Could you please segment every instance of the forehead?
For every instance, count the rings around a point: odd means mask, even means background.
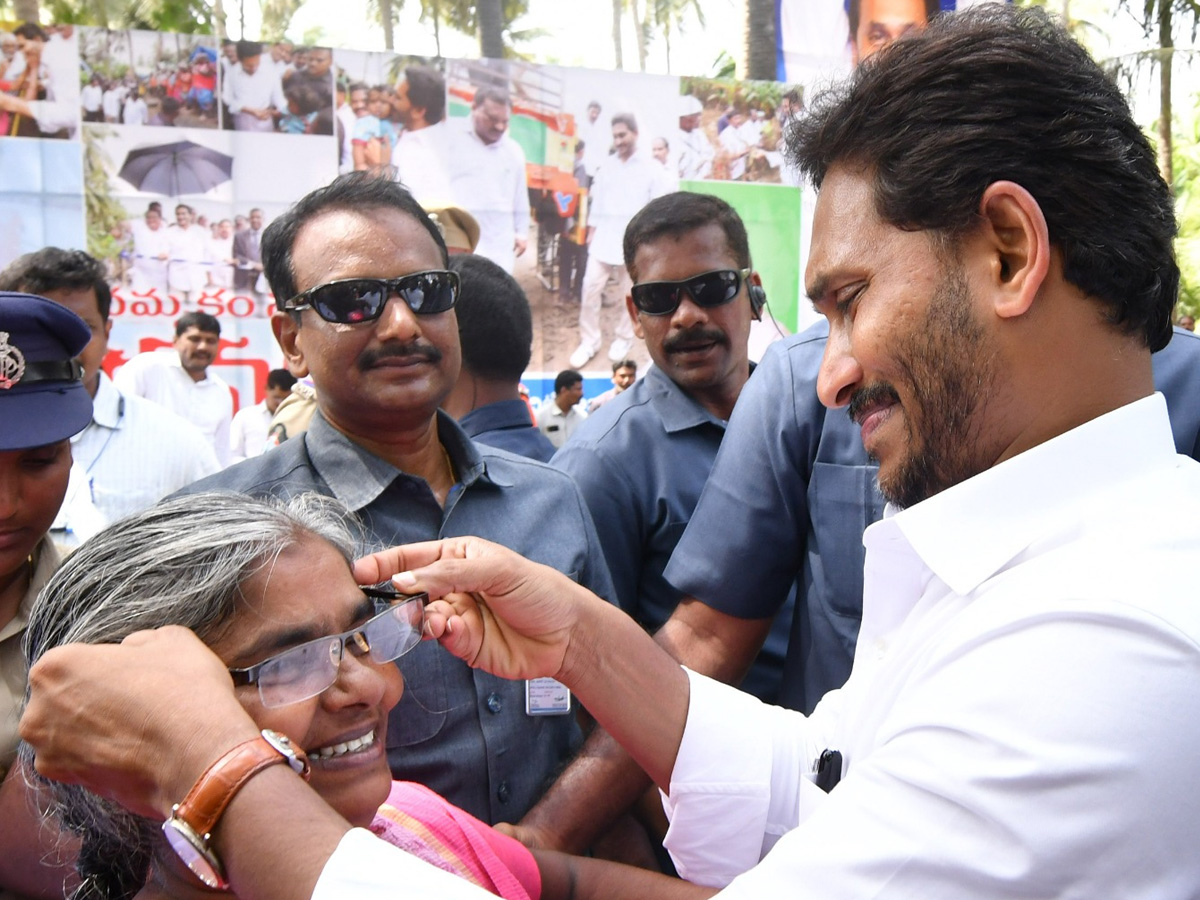
[[[199,340],[216,341],[220,339],[217,333],[202,330],[196,326],[189,326],[183,333],[179,335],[178,340]]]
[[[925,22],[926,17],[925,0],[862,0],[860,22],[877,21]]]
[[[666,235],[639,245],[635,251],[634,262],[638,282],[680,280],[717,269],[737,269],[738,262],[728,243],[723,229],[714,222],[676,236]]]
[[[429,232],[411,216],[395,208],[376,208],[362,211],[338,209],[323,211],[300,228],[292,249],[294,279],[297,290],[301,292],[328,281],[356,277],[392,278],[418,271],[444,268],[441,253]]]
[[[509,110],[507,104],[495,100],[487,99],[476,109],[490,117],[495,118],[507,117]]]

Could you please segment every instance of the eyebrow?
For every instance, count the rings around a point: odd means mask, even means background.
[[[237,653],[236,660],[256,659],[260,661],[276,653],[329,635],[329,633],[312,625],[289,627],[279,631],[265,633],[249,647]],[[376,604],[371,598],[364,596],[354,609],[352,622],[361,623],[370,617],[375,612]],[[354,630],[352,626],[346,630]],[[232,666],[236,668],[245,666]]]

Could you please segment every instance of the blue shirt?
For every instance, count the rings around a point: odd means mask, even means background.
[[[473,443],[449,416],[438,412],[438,433],[459,478],[442,509],[424,479],[407,474],[369,453],[332,427],[318,412],[305,435],[190,486],[186,491],[231,490],[257,495],[290,496],[310,491],[336,496],[364,521],[369,551],[398,544],[473,534],[502,544],[565,573],[603,597],[612,599],[612,588],[592,522],[577,488],[568,477],[538,462]],[[424,642],[398,661],[406,683],[404,696],[389,718],[387,744],[390,763],[396,778],[423,783],[457,806],[490,823],[519,820],[570,757],[582,738],[573,715],[529,717],[525,711],[525,682],[506,680],[472,669],[433,642]]]
[[[669,617],[684,594],[664,577],[664,570],[696,506],[726,432],[726,422],[716,418],[658,369],[652,367],[645,377],[591,414],[558,452],[550,464],[572,476],[580,487],[597,529],[620,606],[649,631],[657,630]],[[765,700],[774,701],[778,690],[790,625],[789,606],[741,687]]]
[[[556,448],[532,422],[528,407],[523,400],[506,400],[484,405],[469,412],[458,421],[463,431],[476,442],[501,449],[542,462],[548,462],[554,454]]]
[[[841,686],[849,675],[862,612],[863,566],[862,532],[882,515],[883,501],[876,484],[876,467],[866,458],[859,429],[842,409],[826,410],[816,397],[816,379],[828,332],[825,321],[771,346],[740,396],[705,490],[664,575],[684,592],[725,613],[749,619],[775,615],[794,582],[798,590],[779,704],[808,713],[825,693]],[[1200,337],[1177,327],[1169,346],[1152,357],[1156,386],[1166,397],[1177,450],[1200,460]]]

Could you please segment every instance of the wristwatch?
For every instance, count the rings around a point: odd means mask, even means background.
[[[287,736],[265,728],[260,736],[235,746],[208,767],[181,802],[173,806],[171,816],[162,824],[162,830],[169,844],[189,870],[206,886],[216,889],[227,889],[228,885],[222,865],[212,846],[210,834],[236,792],[256,773],[274,764],[285,762],[306,781],[309,774],[309,762],[303,750],[295,746]]]

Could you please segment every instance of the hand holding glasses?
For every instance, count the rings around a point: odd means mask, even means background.
[[[685,291],[696,305],[705,308],[721,306],[733,300],[738,294],[744,280],[748,278],[752,270],[748,268],[739,270],[715,270],[678,281],[656,281],[633,284],[631,294],[634,305],[646,315],[663,316],[674,313],[682,301]]]
[[[362,588],[364,595],[379,601],[376,608],[385,607],[363,625],[343,633],[319,638],[291,648],[248,668],[228,669],[235,686],[256,684],[263,706],[272,709],[300,702],[320,694],[335,682],[346,649],[359,658],[367,654],[373,662],[382,664],[396,660],[418,644],[423,633],[425,604],[429,602],[427,593],[407,594],[371,588]]]
[[[429,315],[446,312],[453,308],[458,298],[459,282],[457,273],[444,270],[430,270],[409,274],[392,279],[360,278],[338,280],[316,286],[293,297],[280,307],[284,311],[297,311],[311,307],[324,321],[340,324],[355,324],[373,322],[380,317],[388,300],[394,293],[417,315]]]

